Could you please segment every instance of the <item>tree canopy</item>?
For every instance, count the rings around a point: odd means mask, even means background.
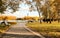
[[[57,16],[57,12],[59,12],[60,8],[60,0],[0,0],[0,13],[4,13],[4,10],[5,12],[8,7],[10,7],[8,8],[13,10],[13,12],[14,12],[18,10],[19,6],[19,4],[25,2],[25,4],[30,5],[30,9],[29,7],[30,12],[33,11],[38,11],[39,17],[41,17],[40,13],[42,13],[42,15],[46,18],[51,18],[52,17],[52,19],[55,15],[57,18],[56,14]],[[53,16],[51,16],[51,15],[52,15]]]
[[[7,7],[11,7],[8,9],[12,9],[14,13],[19,7],[20,0],[0,0],[0,13],[4,13],[5,10],[6,12]]]

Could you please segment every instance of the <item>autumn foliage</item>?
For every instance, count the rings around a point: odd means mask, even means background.
[[[1,15],[0,18],[0,20],[4,20],[2,19],[8,20],[16,20],[16,16],[7,16]],[[8,23],[15,24],[16,24],[16,22],[12,22],[14,21]],[[6,16],[6,19],[5,18]]]
[[[36,21],[40,18],[36,16],[37,17],[26,16],[25,15],[24,20],[36,20]]]
[[[0,18],[0,20],[2,20],[6,17],[6,20],[16,20],[16,16],[6,16],[1,15]]]

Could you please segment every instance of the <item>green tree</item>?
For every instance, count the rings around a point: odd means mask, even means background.
[[[4,10],[5,12],[7,8],[10,7],[10,9],[14,10],[12,11],[14,12],[18,10],[19,6],[20,0],[0,0],[0,13],[4,13]]]
[[[4,8],[2,0],[0,0],[0,13],[4,13],[2,12],[5,10],[5,6]]]

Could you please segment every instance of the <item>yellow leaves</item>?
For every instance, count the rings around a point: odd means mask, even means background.
[[[2,20],[6,17],[6,20],[16,20],[16,16],[7,16],[2,15],[1,17],[0,15],[0,20]]]
[[[0,20],[4,19],[5,16],[0,16]]]
[[[50,11],[51,9],[52,13],[56,11],[57,11],[55,6],[51,6]]]
[[[49,0],[50,3],[52,3],[56,0]]]
[[[40,18],[36,16],[37,17],[32,17],[28,16],[23,18],[26,20],[34,20],[36,21]]]
[[[31,17],[29,16],[25,16],[24,19],[27,20],[31,19]]]
[[[56,0],[56,2],[60,3],[60,0]]]
[[[14,16],[7,16],[7,20],[16,20],[16,17]]]

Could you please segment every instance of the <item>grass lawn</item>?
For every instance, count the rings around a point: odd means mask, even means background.
[[[0,33],[2,33],[6,31],[9,27],[10,26],[0,25]]]
[[[8,23],[11,24],[9,26],[3,25],[5,24],[0,25],[0,33],[4,33],[7,29],[8,30],[11,25],[14,25],[18,23],[16,22],[12,22]]]
[[[27,23],[27,27],[33,30],[34,31],[39,32],[39,33],[47,38],[60,38],[60,23],[56,22],[52,22],[51,24],[47,23],[44,23],[40,24],[39,22],[35,22],[33,23]]]

